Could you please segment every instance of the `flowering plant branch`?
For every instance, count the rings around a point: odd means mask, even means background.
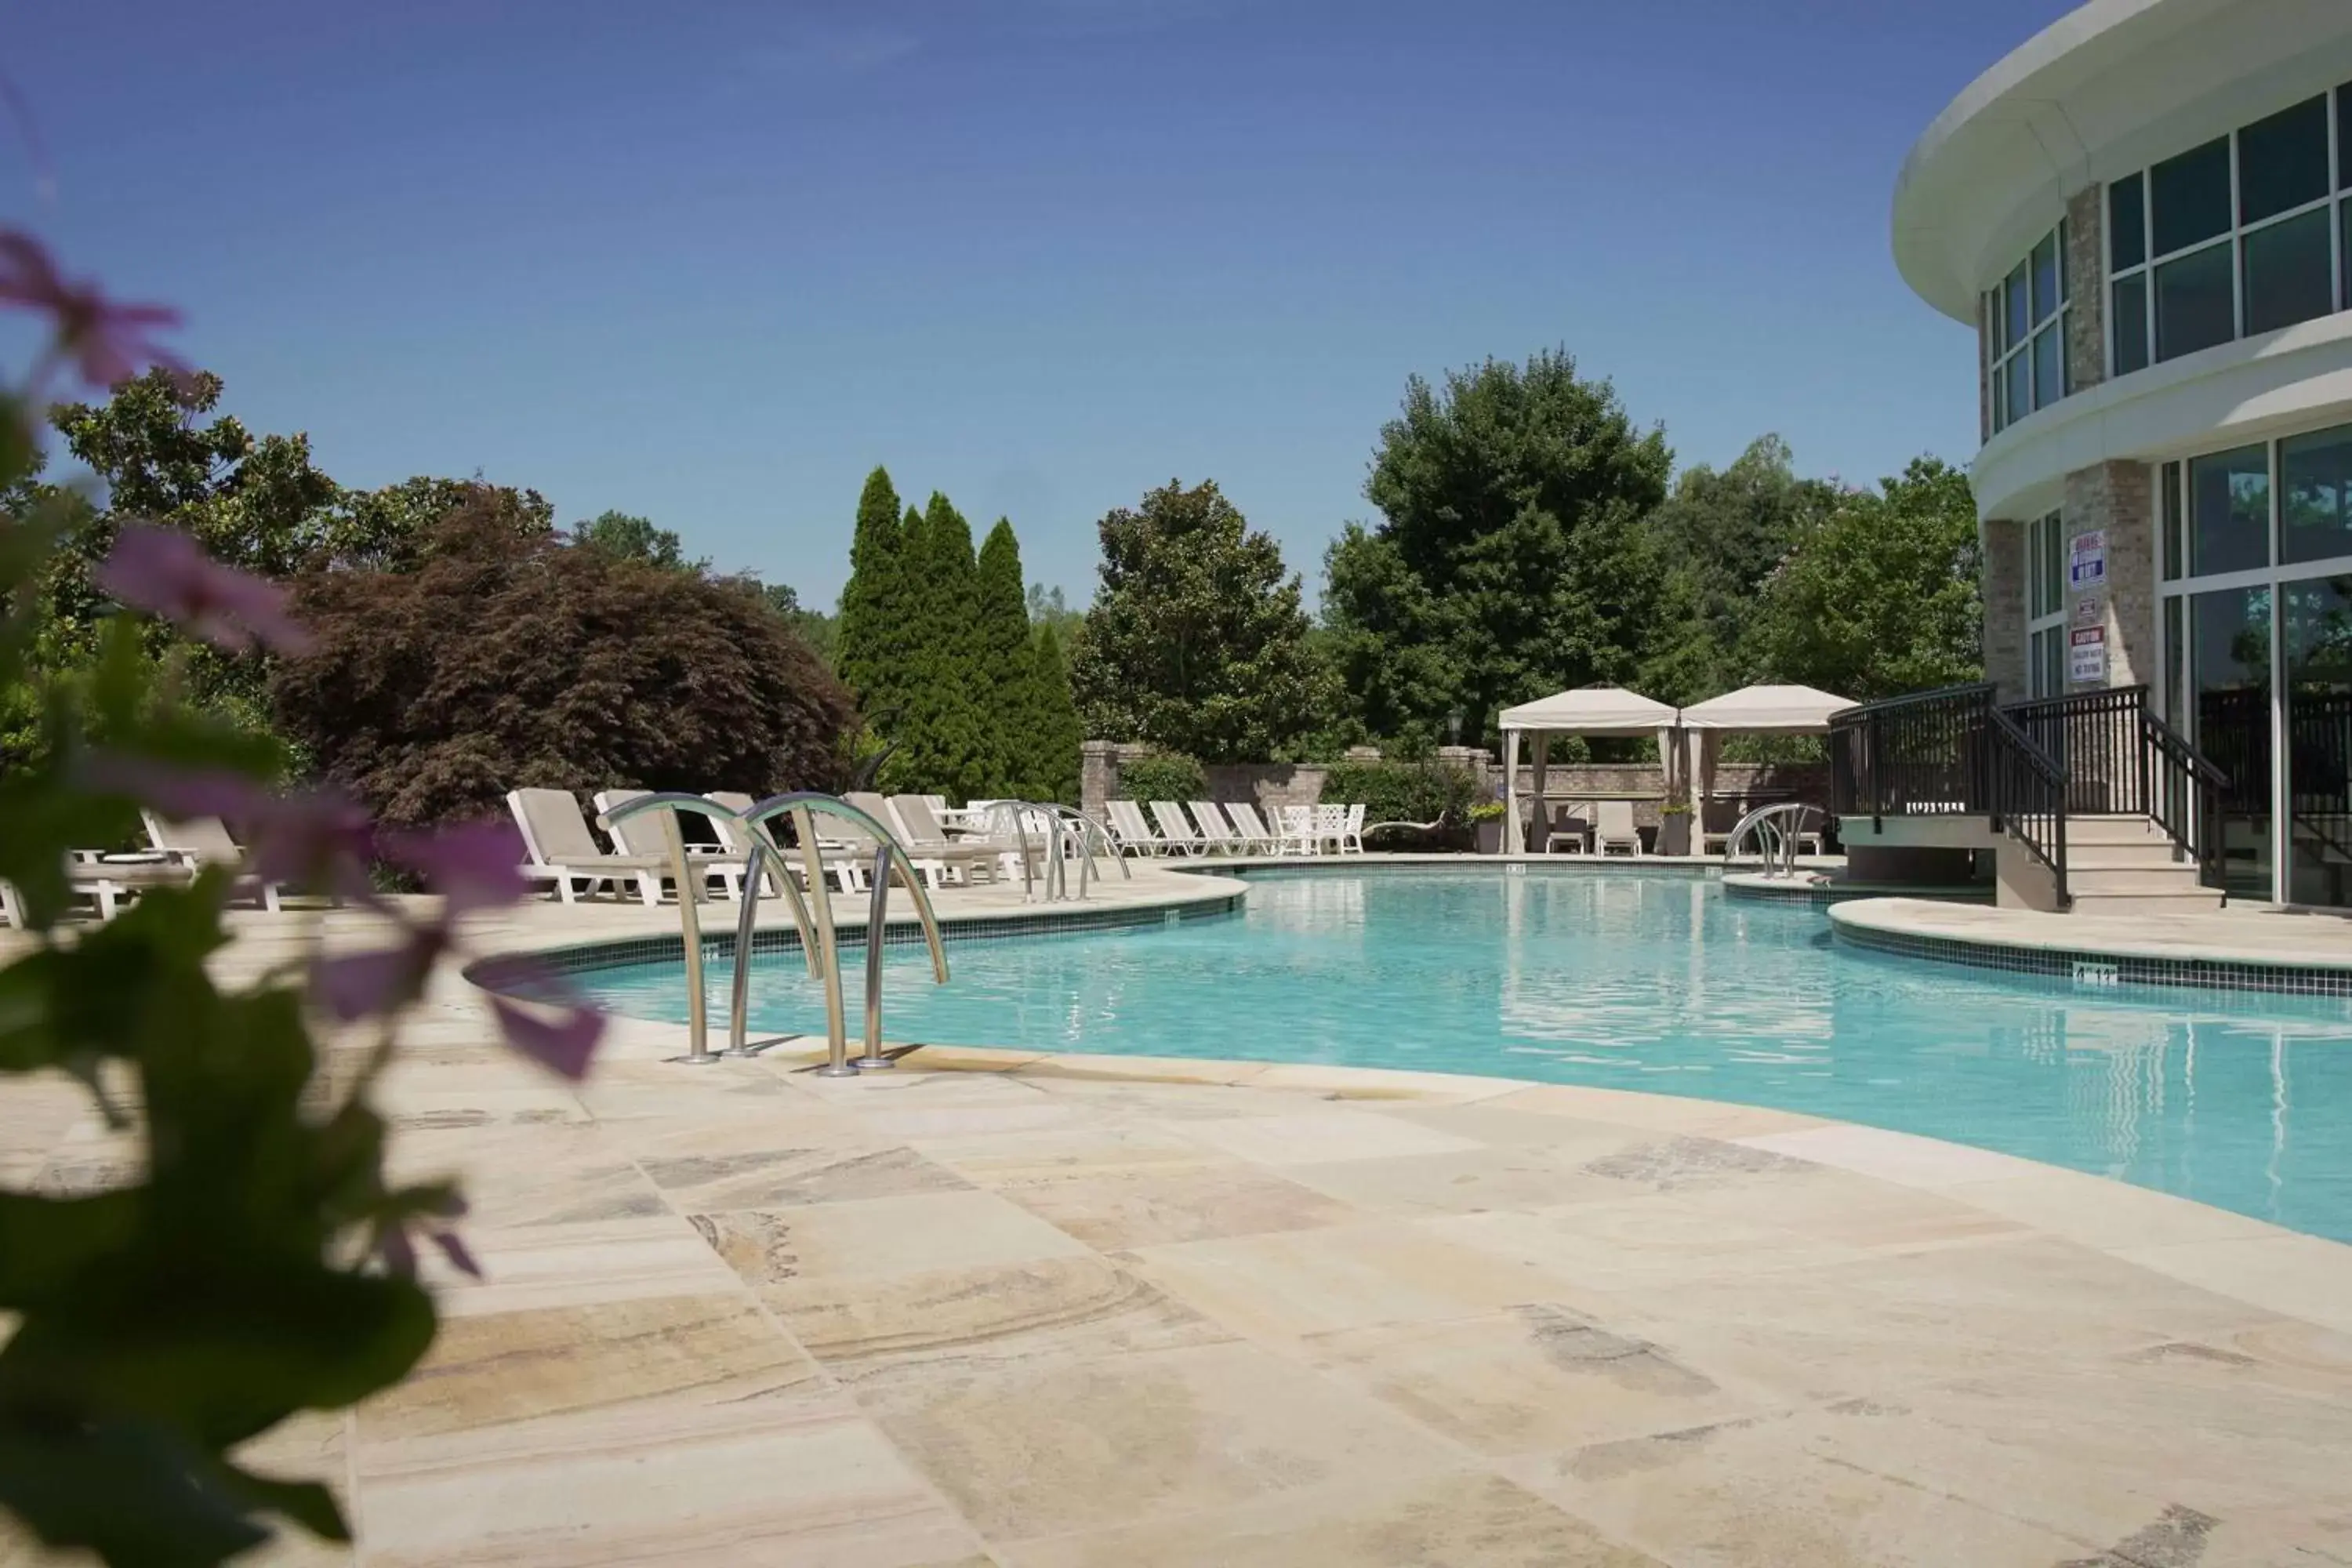
[[[320,1481],[265,1476],[238,1461],[237,1449],[296,1413],[344,1408],[407,1375],[434,1339],[436,1310],[415,1273],[420,1242],[469,1273],[476,1264],[453,1227],[465,1205],[450,1183],[393,1185],[384,1168],[387,1123],[372,1097],[397,1043],[397,1021],[459,943],[463,918],[522,898],[521,847],[510,827],[480,826],[428,834],[379,834],[353,803],[329,790],[278,790],[274,750],[188,709],[173,666],[149,658],[136,616],[144,613],[225,650],[299,653],[306,640],[277,585],[217,565],[188,536],[159,528],[126,528],[97,581],[128,612],[110,617],[95,668],[68,682],[37,667],[32,591],[58,535],[52,518],[0,517],[0,685],[30,695],[42,717],[37,760],[0,775],[0,878],[16,891],[29,932],[0,973],[0,1075],[70,1075],[142,1150],[134,1180],[71,1194],[0,1187],[0,1313],[15,1325],[0,1350],[0,1504],[50,1547],[84,1547],[115,1568],[216,1564],[268,1539],[272,1515],[339,1541],[349,1534],[335,1497]],[[308,959],[238,989],[215,979],[209,963],[229,941],[223,910],[240,879],[225,867],[144,892],[130,910],[102,926],[73,922],[72,850],[118,845],[137,831],[142,807],[168,816],[224,816],[247,828],[249,878],[364,907],[389,940],[356,952],[331,947],[316,932]],[[47,378],[70,370],[103,385],[162,358],[146,338],[171,312],[114,304],[88,284],[68,284],[31,237],[0,230],[0,305],[40,312],[52,339],[28,387],[0,397],[0,487],[31,471],[34,422]],[[587,1071],[603,1021],[585,1010],[550,1016],[491,1002],[508,1044],[570,1079]],[[369,868],[380,859],[422,878],[438,902],[388,900],[373,891]],[[374,1024],[371,1045],[344,1054],[313,1036],[312,1022]],[[328,1070],[331,1059],[353,1053],[356,1070]]]

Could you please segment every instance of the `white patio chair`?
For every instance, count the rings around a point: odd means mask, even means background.
[[[247,858],[245,850],[236,843],[224,822],[217,816],[169,820],[152,811],[142,810],[143,827],[153,849],[183,860],[200,869],[215,866],[227,867],[240,873],[235,891],[237,896],[257,899],[264,910],[277,913],[280,909],[280,887],[275,883],[262,883],[241,873]]]
[[[1635,824],[1633,802],[1624,800],[1602,800],[1596,804],[1594,832],[1595,851],[1604,858],[1615,848],[1623,848],[1627,854],[1639,855],[1642,843]]]
[[[667,870],[669,865],[667,841],[656,814],[647,813],[608,825],[606,829],[618,853],[627,857],[656,858]],[[723,844],[717,846],[687,845],[689,867],[699,865],[706,892],[714,883],[728,899],[740,899],[741,868],[740,859],[727,859]],[[592,801],[600,817],[653,792],[643,790],[598,791]]]
[[[1122,853],[1156,857],[1165,851],[1166,845],[1151,828],[1139,802],[1115,798],[1106,803],[1109,829],[1115,844]]]
[[[1243,853],[1246,847],[1243,839],[1234,832],[1219,805],[1212,801],[1189,802],[1189,808],[1207,849],[1223,854]]]
[[[1317,833],[1317,808],[1311,805],[1286,805],[1274,807],[1277,835],[1277,853],[1288,855],[1314,855],[1321,853]]]
[[[1254,805],[1244,803],[1228,804],[1224,808],[1244,847],[1253,852],[1272,854],[1278,848],[1279,836],[1263,821]]]
[[[935,887],[946,872],[960,873],[968,881],[974,872],[984,871],[992,881],[1004,878],[1003,861],[1021,853],[1018,842],[1001,838],[952,838],[935,818],[927,797],[909,795],[892,796],[887,805],[905,833],[901,841],[912,861],[931,869]],[[851,795],[851,804],[861,804],[860,796]]]
[[[1206,852],[1208,845],[1185,816],[1180,805],[1173,801],[1156,801],[1149,804],[1152,817],[1167,845],[1188,855],[1201,855]]]
[[[1363,831],[1367,811],[1366,804],[1355,803],[1347,806],[1341,821],[1339,837],[1337,847],[1339,852],[1362,854],[1367,852],[1363,838]]]
[[[581,882],[583,897],[601,886],[611,886],[617,891],[633,880],[648,908],[660,904],[662,873],[667,856],[617,855],[598,847],[575,798],[568,791],[526,787],[509,792],[505,800],[522,837],[530,861],[520,869],[530,879],[554,882],[562,903],[574,903],[573,882]]]

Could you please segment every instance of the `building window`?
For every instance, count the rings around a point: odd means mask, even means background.
[[[2065,542],[2061,513],[2054,511],[2028,522],[2026,542],[2026,605],[2028,620],[2028,695],[2036,699],[2062,695],[2064,690],[2067,629],[2065,624]]]
[[[2116,376],[2243,337],[2274,331],[2352,307],[2352,197],[2337,194],[2352,188],[2352,83],[2330,94],[2316,95],[2108,185],[2109,365]]]
[[[1987,343],[1993,426],[1996,432],[2063,397],[2070,391],[2064,345],[2069,304],[2065,257],[2066,230],[2063,223],[2042,237],[1986,299],[1986,313],[1993,327]]]
[[[2160,466],[2158,487],[2164,509],[2160,612],[2162,710],[2227,777],[2219,793],[2223,882],[2234,895],[2311,905],[2352,907],[2352,425],[2299,434]]]

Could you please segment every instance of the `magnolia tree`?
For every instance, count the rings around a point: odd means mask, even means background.
[[[298,1412],[341,1409],[404,1378],[434,1340],[436,1309],[415,1273],[421,1246],[470,1274],[476,1267],[454,1227],[465,1205],[451,1184],[394,1184],[385,1174],[386,1122],[373,1096],[398,1046],[397,1021],[460,945],[465,918],[525,896],[512,828],[484,824],[427,833],[379,833],[353,803],[331,792],[278,789],[273,743],[228,730],[180,700],[186,647],[299,652],[308,640],[275,585],[215,563],[184,532],[127,527],[95,580],[117,605],[88,665],[47,668],[35,647],[33,595],[63,520],[37,513],[0,519],[0,685],[39,714],[30,757],[0,777],[0,879],[14,889],[26,925],[0,977],[0,1074],[77,1079],[99,1113],[141,1145],[133,1178],[72,1194],[0,1188],[0,1310],[14,1326],[0,1352],[0,1504],[48,1546],[86,1548],[115,1566],[215,1564],[268,1540],[278,1518],[335,1541],[349,1537],[337,1500],[320,1480],[256,1474],[236,1450]],[[145,808],[171,816],[222,815],[247,827],[252,877],[339,899],[373,935],[331,948],[314,920],[304,956],[236,985],[214,975],[233,873],[215,867],[183,887],[156,887],[105,925],[71,921],[73,852],[128,841]],[[108,389],[151,363],[179,369],[147,336],[174,319],[162,307],[121,305],[59,274],[38,241],[0,230],[0,306],[35,312],[48,324],[49,344],[24,385],[0,395],[0,487],[33,471],[39,413],[62,377]],[[527,1008],[493,996],[488,1005],[508,1044],[567,1079],[586,1073],[603,1021],[586,1010]],[[372,890],[379,862],[416,877],[438,898],[393,901]],[[158,660],[142,622],[174,625],[182,650]],[[317,1028],[356,1026],[330,1071]]]

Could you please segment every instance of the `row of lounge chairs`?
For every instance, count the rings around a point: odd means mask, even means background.
[[[146,811],[142,821],[150,848],[121,852],[76,851],[66,868],[69,884],[79,895],[92,901],[100,919],[110,921],[122,905],[140,892],[157,888],[185,886],[210,866],[243,867],[247,857],[221,818],[210,816],[174,821]],[[234,896],[275,912],[280,906],[281,890],[277,885],[242,875],[233,889]],[[0,926],[22,926],[25,921],[14,888],[0,881]]]
[[[1248,803],[1191,802],[1188,808],[1171,801],[1149,802],[1150,817],[1146,818],[1144,804],[1126,799],[1108,802],[1111,840],[1125,853],[1137,856],[1230,854],[1299,855],[1363,853],[1366,808],[1362,804],[1269,806],[1270,822]]]
[[[650,813],[610,824],[611,848],[600,845],[575,797],[562,789],[518,789],[506,797],[530,858],[524,875],[551,885],[564,903],[607,888],[625,894],[632,889],[648,906],[660,902],[674,873],[659,818]],[[934,887],[1019,876],[1024,855],[1033,861],[1045,853],[1046,840],[1001,833],[954,835],[940,820],[947,809],[941,797],[853,792],[843,797],[888,830],[909,869]],[[856,823],[830,815],[816,817],[824,872],[845,893],[866,890],[879,843]],[[740,898],[744,862],[751,848],[740,822],[708,816],[718,841],[687,846],[708,889],[730,899]],[[646,794],[646,790],[602,791],[593,801],[600,817]],[[805,882],[800,856],[770,837],[768,846],[790,874]],[[749,795],[714,791],[706,798],[740,815],[754,805]]]

